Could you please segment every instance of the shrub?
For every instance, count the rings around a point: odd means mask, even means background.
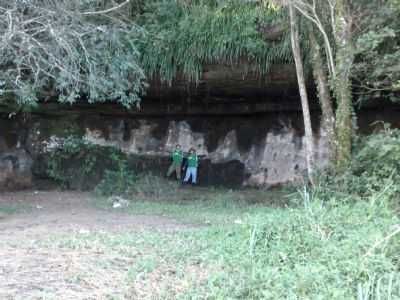
[[[362,183],[364,190],[377,191],[392,184],[396,191],[399,191],[400,167],[400,129],[392,129],[386,124],[384,124],[384,130],[376,134],[366,137],[360,150],[356,153],[354,161],[353,170],[354,175],[358,177],[363,178]]]
[[[314,177],[318,179],[314,188],[313,193],[318,193],[318,198],[326,200],[334,198],[346,201],[347,200],[365,199],[384,193],[388,200],[394,199],[400,190],[400,130],[396,129],[392,129],[385,123],[383,131],[364,137],[360,138],[355,148],[354,155],[351,164],[343,174],[339,175],[329,172],[321,173]]]
[[[73,182],[80,182],[80,187],[82,187],[86,181],[86,178],[94,176],[95,166],[97,160],[97,156],[92,154],[97,146],[79,137],[74,136],[70,136],[63,139],[60,139],[53,141],[55,145],[50,148],[50,152],[47,163],[47,173],[49,177],[57,181],[64,188],[70,188]]]
[[[66,138],[57,140],[52,147],[47,150],[51,150],[49,155],[47,173],[49,177],[57,181],[63,188],[82,189],[87,190],[95,188],[95,191],[100,195],[106,196],[115,195],[126,195],[131,190],[133,185],[136,180],[136,176],[128,169],[126,155],[114,147],[106,147],[97,145],[76,136],[70,136]]]
[[[122,196],[130,194],[132,191],[135,183],[137,179],[133,172],[128,169],[127,163],[126,159],[122,157],[116,153],[111,154],[111,159],[116,167],[115,170],[105,170],[103,178],[100,183],[96,186],[95,191],[98,195],[105,196],[119,195]]]

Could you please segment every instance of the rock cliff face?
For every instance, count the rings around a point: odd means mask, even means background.
[[[192,147],[196,148],[199,155],[204,155],[200,169],[200,180],[204,183],[217,184],[215,183],[259,186],[264,185],[275,185],[299,180],[304,170],[304,160],[302,136],[299,121],[299,115],[292,115],[296,122],[287,117],[268,115],[269,119],[237,117],[199,118],[192,118],[169,120],[156,118],[139,120],[121,120],[115,124],[111,121],[107,126],[107,132],[102,131],[97,128],[90,129],[86,126],[84,138],[98,145],[115,146],[121,149],[128,154],[140,156],[140,155],[166,157],[176,144],[180,144],[185,152]],[[225,165],[233,164],[237,167],[230,166],[229,170],[230,174],[226,174]]]
[[[31,170],[33,162],[31,157],[25,150],[21,149],[17,149],[10,152],[5,152],[0,155],[0,190],[21,189],[28,188],[32,186],[32,174]]]
[[[184,151],[195,146],[199,155],[204,155],[200,162],[199,175],[201,184],[237,186],[265,186],[276,185],[300,180],[304,170],[303,137],[302,139],[301,115],[297,113],[286,114],[272,113],[258,116],[228,116],[199,117],[193,116],[169,118],[157,117],[139,118],[90,115],[80,115],[54,118],[38,115],[32,115],[30,121],[23,123],[14,138],[9,140],[7,146],[3,148],[0,158],[2,169],[1,185],[11,188],[27,187],[31,181],[30,170],[33,164],[34,176],[46,178],[45,158],[49,149],[54,148],[61,139],[71,134],[81,136],[92,143],[102,146],[115,146],[127,154],[137,158],[133,167],[139,171],[152,171],[161,175],[165,172],[169,162],[169,153],[176,144],[181,144]],[[3,128],[19,127],[11,119]],[[0,140],[5,144],[5,138],[0,136]],[[27,180],[21,180],[21,176],[25,176]]]
[[[0,114],[0,189],[30,187],[34,178],[46,178],[46,149],[57,144],[63,138],[70,135],[79,136],[99,146],[115,146],[130,156],[130,167],[138,172],[147,171],[160,174],[164,174],[169,163],[169,152],[179,143],[186,152],[191,147],[195,147],[200,155],[204,155],[200,163],[199,174],[200,183],[206,185],[251,186],[274,186],[292,182],[300,182],[305,172],[305,165],[302,117],[293,74],[290,68],[286,67],[273,71],[266,81],[239,77],[240,72],[228,72],[224,69],[207,69],[202,82],[195,92],[188,90],[183,81],[178,81],[171,87],[154,84],[143,101],[141,110],[127,110],[112,104],[90,105],[83,102],[73,106],[65,106],[50,102],[41,105],[39,109],[30,114],[18,114],[10,119],[7,113]],[[399,107],[388,110],[376,110],[359,113],[359,126],[368,130],[369,124],[375,120],[397,122],[396,115]],[[313,128],[316,134],[316,159],[321,166],[326,163],[326,153],[323,139],[319,138],[319,115],[317,101],[312,101]]]

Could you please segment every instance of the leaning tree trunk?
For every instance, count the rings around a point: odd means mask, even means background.
[[[309,179],[311,183],[313,182],[312,178],[312,174],[314,170],[314,149],[313,136],[311,122],[310,113],[307,94],[302,60],[300,48],[299,36],[297,19],[295,11],[292,4],[290,2],[289,7],[291,36],[292,50],[295,62],[297,76],[301,101],[304,122],[305,134],[305,143],[307,170]]]
[[[331,165],[334,161],[336,152],[335,147],[335,121],[331,98],[326,71],[320,51],[321,47],[316,38],[313,27],[310,24],[309,29],[309,38],[311,50],[311,59],[313,70],[314,79],[316,83],[322,112],[321,120],[320,137],[326,147],[329,163]]]
[[[336,68],[337,72],[334,87],[337,100],[336,123],[337,147],[337,159],[336,168],[339,173],[344,171],[351,159],[352,129],[352,100],[350,74],[354,58],[354,54],[352,42],[351,19],[348,13],[348,0],[337,0],[335,13],[336,17],[336,24],[335,40],[337,48],[336,57]]]

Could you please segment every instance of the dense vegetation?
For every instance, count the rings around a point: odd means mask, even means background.
[[[287,34],[282,36],[276,41],[266,41],[261,30],[262,26],[271,26],[278,20],[284,17],[283,11],[270,8],[259,9],[254,5],[250,5],[240,1],[218,5],[197,5],[187,6],[175,1],[151,2],[144,7],[144,13],[140,20],[142,25],[152,38],[144,41],[141,49],[143,66],[149,76],[160,75],[163,80],[170,81],[181,72],[188,80],[196,81],[200,80],[201,70],[205,64],[223,64],[232,65],[241,63],[247,66],[248,71],[261,75],[265,74],[272,63],[287,63],[291,61],[290,41]]]
[[[323,128],[329,140],[330,156],[337,171],[342,173],[349,163],[355,120],[352,106],[354,101],[384,98],[396,101],[399,93],[399,26],[400,6],[398,0],[358,1],[337,0],[318,3],[310,0],[270,1],[209,0],[205,1],[158,1],[104,1],[94,0],[52,1],[23,1],[1,1],[0,12],[0,32],[4,38],[0,51],[1,85],[2,103],[30,106],[55,96],[60,102],[73,103],[82,98],[90,102],[117,101],[127,107],[138,104],[146,89],[148,82],[155,78],[171,83],[176,77],[185,77],[190,83],[201,80],[202,70],[207,64],[244,65],[246,70],[261,77],[267,73],[271,64],[296,62],[306,133],[307,163],[311,183],[314,170],[313,130],[311,126],[307,96],[304,89],[306,76],[302,68],[313,71],[321,103]]]
[[[119,100],[126,105],[135,101],[144,92],[143,83],[155,76],[160,76],[163,80],[170,81],[176,76],[182,74],[190,80],[200,80],[202,66],[209,64],[246,64],[249,70],[261,75],[266,73],[272,63],[292,63],[287,10],[272,1],[139,1],[111,1],[107,4],[103,1],[92,0],[88,1],[3,1],[0,12],[1,33],[4,38],[1,50],[2,92],[9,96],[14,95],[21,104],[43,100],[51,89],[59,95],[60,101],[74,102],[84,94],[91,101]],[[349,9],[354,9],[353,20],[357,29],[352,37],[354,64],[351,75],[359,92],[368,94],[390,92],[393,97],[398,89],[399,79],[398,71],[399,45],[398,32],[400,10],[398,0],[380,1],[373,3],[360,1],[355,2]],[[302,16],[300,29],[302,46],[306,60],[310,59],[307,54],[309,46],[308,23],[311,12]],[[331,20],[323,14],[327,7],[321,4],[315,8],[323,26]],[[294,5],[302,12],[307,12],[308,1],[295,0]],[[325,27],[328,38],[335,33],[334,28]],[[328,61],[327,68],[332,69]]]
[[[400,59],[400,41],[399,37],[400,27],[400,1],[393,1],[380,6],[373,18],[362,18],[362,26],[364,29],[357,39],[356,44],[356,60],[353,71],[354,86],[360,95],[359,100],[367,100],[374,98],[388,97],[393,101],[399,101],[398,97],[400,88],[400,79],[399,64],[395,62]]]
[[[24,106],[34,105],[39,101],[56,95],[60,102],[72,103],[85,96],[89,102],[118,101],[126,106],[138,101],[144,89],[145,74],[138,64],[139,56],[135,41],[141,36],[141,31],[138,27],[122,18],[116,18],[103,14],[96,4],[101,1],[89,1],[67,0],[63,1],[41,0],[24,1],[14,0],[12,1],[0,1],[0,34],[3,38],[0,50],[0,91],[3,95],[2,100]]]

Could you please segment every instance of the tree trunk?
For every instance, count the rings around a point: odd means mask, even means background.
[[[344,171],[351,159],[352,129],[352,100],[350,74],[354,58],[354,54],[352,42],[351,23],[351,19],[348,10],[349,10],[347,0],[338,0],[336,3],[336,24],[335,40],[337,48],[336,61],[337,76],[335,80],[335,95],[337,99],[336,124],[337,146],[337,159],[336,168],[339,173]]]
[[[309,179],[311,183],[313,182],[312,178],[312,174],[314,170],[314,149],[313,136],[311,122],[310,113],[307,94],[302,60],[300,48],[299,36],[297,19],[295,10],[291,2],[289,6],[291,37],[292,50],[295,62],[297,76],[301,101],[303,116],[305,132],[305,143],[307,170]]]
[[[309,38],[311,50],[311,57],[314,79],[316,83],[322,112],[320,134],[320,138],[324,146],[326,145],[326,150],[330,166],[335,160],[335,156],[336,152],[335,147],[335,121],[330,92],[328,83],[328,79],[321,54],[321,47],[316,38],[313,27],[310,24],[309,29]]]

